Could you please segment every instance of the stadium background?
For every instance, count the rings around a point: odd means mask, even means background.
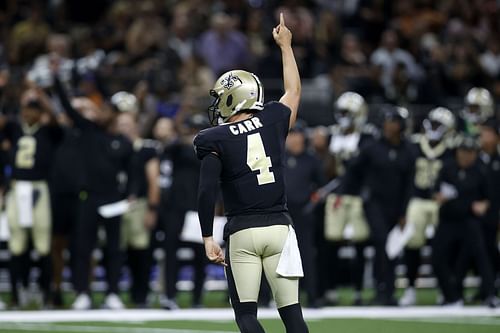
[[[187,124],[192,114],[204,113],[209,101],[207,93],[217,75],[231,68],[244,68],[254,72],[263,80],[267,101],[279,97],[281,92],[281,69],[279,51],[275,46],[270,33],[279,11],[283,11],[294,36],[294,48],[303,80],[303,94],[300,116],[311,127],[333,125],[332,103],[343,91],[354,90],[363,95],[369,103],[373,122],[378,123],[377,104],[392,103],[407,107],[410,112],[413,130],[418,130],[422,119],[431,108],[438,105],[446,106],[458,114],[462,107],[465,94],[473,86],[487,87],[497,102],[500,95],[500,4],[493,0],[418,0],[396,1],[370,0],[348,1],[337,0],[283,1],[250,0],[202,1],[193,0],[179,1],[13,1],[5,0],[0,5],[0,73],[1,113],[9,118],[18,114],[20,94],[26,86],[26,75],[39,86],[49,85],[47,68],[34,66],[35,58],[54,51],[70,59],[79,59],[79,80],[73,84],[78,91],[99,103],[121,90],[133,92],[147,109],[152,122],[142,130],[148,137],[152,136],[152,123],[159,116],[173,118],[180,134],[187,132]],[[399,47],[407,52],[396,73],[385,73],[372,63],[371,55],[383,45],[382,37],[388,28],[397,33]],[[0,255],[0,293],[8,298],[8,274],[6,269],[9,255],[4,241]],[[223,273],[218,267],[208,266],[207,290],[224,290]],[[181,270],[178,286],[182,290],[191,290],[192,271],[188,265]],[[429,264],[421,267],[420,287],[435,287]],[[223,291],[205,302],[207,307],[227,305]],[[216,33],[223,33],[231,42],[223,46],[210,43]],[[93,289],[99,291],[104,289],[101,269],[97,267]],[[159,264],[152,271],[153,290],[159,290],[158,277],[161,273]],[[432,290],[418,303],[433,306],[436,292]],[[128,278],[125,270],[120,282],[122,289],[127,290]],[[477,287],[477,278],[466,279],[466,286]],[[155,258],[161,262],[162,246],[158,244]],[[345,246],[340,255],[349,259],[350,248]],[[365,284],[369,291],[371,284],[368,268]],[[68,281],[63,288],[69,292],[72,286]],[[162,242],[162,231],[158,230],[157,241]],[[189,259],[190,253],[183,250],[179,253]],[[423,250],[424,258],[430,255],[428,247]],[[404,279],[398,279],[398,286],[404,286]],[[35,268],[31,277],[36,280],[37,273]],[[189,302],[180,300],[181,305],[188,306]]]

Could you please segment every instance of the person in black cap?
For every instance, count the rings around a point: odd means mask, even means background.
[[[404,134],[408,114],[407,110],[390,105],[386,105],[379,111],[383,112],[384,118],[381,138],[376,140],[363,147],[358,155],[353,161],[347,172],[345,182],[362,181],[361,196],[363,200],[363,206],[371,232],[371,240],[376,250],[374,268],[376,284],[376,296],[373,303],[383,305],[396,305],[396,301],[393,296],[395,279],[394,266],[394,261],[389,259],[386,253],[386,243],[389,232],[397,224],[404,224],[406,209],[410,196],[413,177],[414,157],[409,142],[405,139]]]
[[[473,260],[481,279],[481,295],[490,306],[495,306],[497,302],[493,295],[494,290],[492,272],[488,262],[479,220],[484,217],[488,210],[490,204],[489,200],[490,196],[487,176],[477,158],[479,147],[479,143],[476,137],[464,134],[459,139],[455,158],[446,163],[441,170],[436,183],[435,198],[440,206],[439,215],[440,221],[433,242],[433,268],[444,298],[444,305],[459,306],[463,304],[461,292],[463,278],[469,265],[469,259]]]

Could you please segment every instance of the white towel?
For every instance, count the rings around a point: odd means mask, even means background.
[[[442,196],[446,199],[450,200],[454,199],[458,196],[458,192],[456,188],[456,187],[451,184],[444,182],[443,181],[440,185],[440,192]]]
[[[30,228],[33,224],[33,186],[31,182],[27,181],[16,181],[14,191],[18,214],[18,222],[21,227]]]
[[[104,218],[111,218],[122,215],[129,211],[131,209],[131,205],[129,201],[127,200],[122,200],[120,201],[119,201],[104,205],[98,207],[98,213]]]
[[[8,227],[7,214],[4,212],[0,212],[0,241],[8,241],[10,237],[9,226]]]
[[[290,224],[288,235],[281,253],[280,259],[278,265],[276,269],[276,273],[282,277],[299,278],[304,276],[301,257],[295,232],[293,227]]]
[[[197,211],[188,211],[185,216],[183,228],[180,237],[181,241],[203,244],[203,240],[202,236],[200,223]],[[215,241],[219,244],[223,244],[223,233],[224,227],[227,221],[227,218],[222,216],[215,216],[213,226],[213,237]]]
[[[411,223],[406,223],[404,229],[401,229],[399,225],[396,225],[389,233],[386,243],[386,252],[389,259],[394,259],[399,255],[415,232],[415,226]]]

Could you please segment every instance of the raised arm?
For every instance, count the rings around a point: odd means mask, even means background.
[[[68,116],[74,122],[75,126],[81,129],[86,128],[91,126],[95,126],[95,124],[89,120],[83,117],[72,105],[62,84],[57,76],[55,74],[54,79],[54,89],[55,93],[61,104],[61,105]]]
[[[289,127],[294,126],[297,115],[301,93],[301,85],[300,76],[291,45],[292,38],[292,34],[285,24],[283,13],[280,13],[280,24],[273,29],[273,36],[282,53],[283,75],[285,94],[280,98],[280,102],[289,107],[291,111]]]

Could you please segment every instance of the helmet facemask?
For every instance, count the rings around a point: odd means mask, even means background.
[[[432,121],[428,119],[423,120],[423,125],[425,133],[426,138],[430,141],[433,142],[441,141],[445,135],[447,131],[447,128],[443,124],[436,121]]]
[[[453,114],[449,109],[442,107],[437,107],[429,112],[428,117],[422,123],[426,138],[430,141],[435,142],[441,141],[454,130],[455,126],[455,118]]]
[[[222,118],[219,109],[219,104],[221,100],[220,96],[219,95],[215,90],[211,89],[209,93],[214,99],[212,103],[208,108],[208,110],[207,110],[210,123],[212,126],[216,126],[220,124]]]
[[[348,110],[344,109],[340,110],[340,108],[334,115],[335,119],[337,123],[340,127],[342,131],[346,131],[352,128],[354,124],[354,118]]]

